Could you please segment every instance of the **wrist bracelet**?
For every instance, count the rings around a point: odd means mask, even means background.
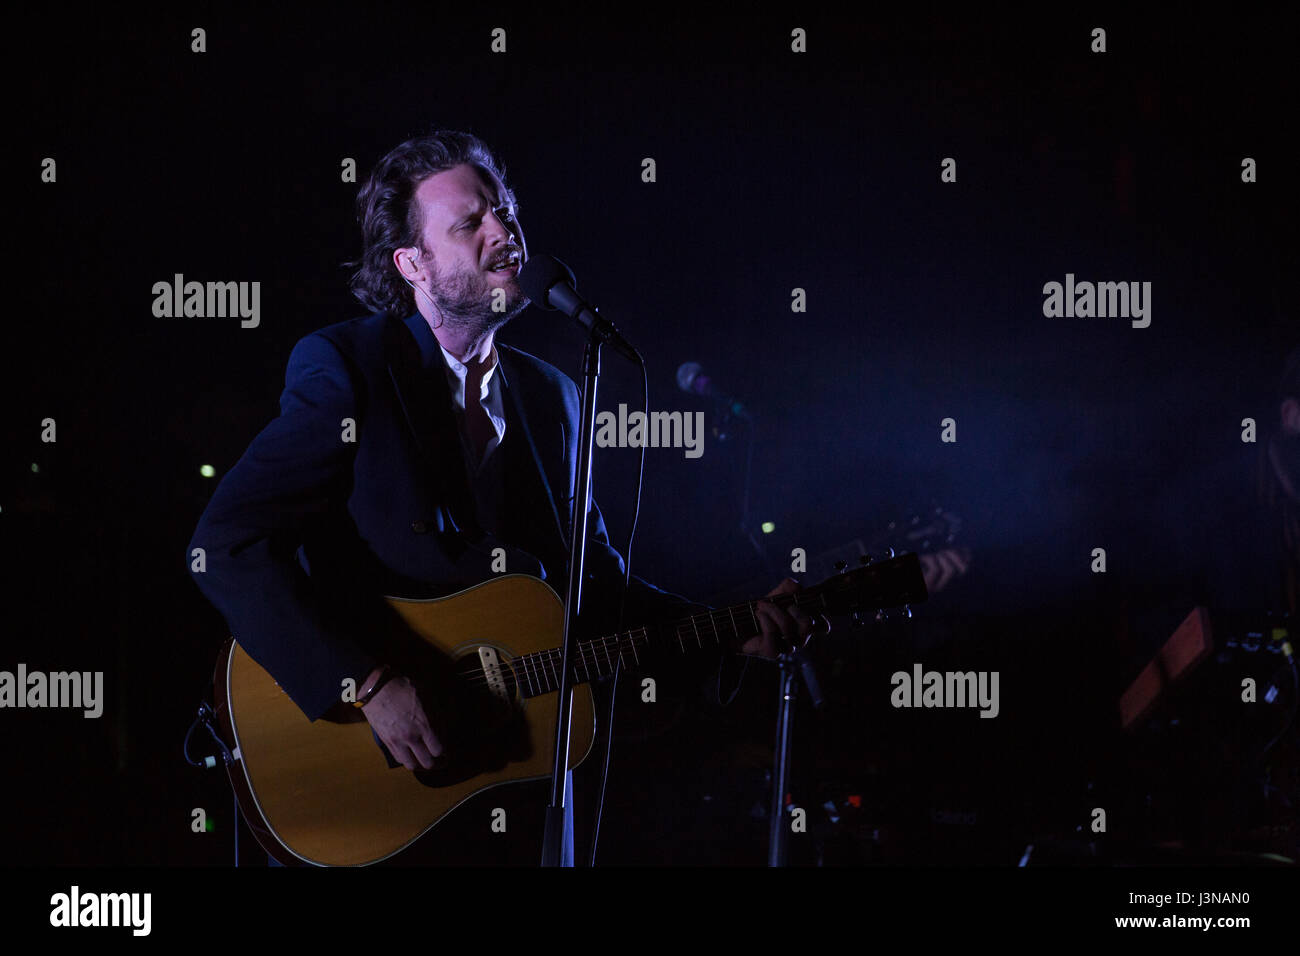
[[[353,703],[354,707],[361,708],[372,699],[380,688],[391,678],[392,674],[391,668],[387,665],[384,665],[379,676],[370,688],[363,696]]]

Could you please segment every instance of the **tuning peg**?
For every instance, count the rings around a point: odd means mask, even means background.
[[[861,610],[854,610],[851,615],[851,622],[854,628],[860,628],[865,627],[866,623],[866,619],[865,616]]]
[[[891,623],[901,620],[908,620],[912,618],[913,614],[910,606],[904,606],[900,608],[890,608],[882,609],[876,619],[883,623]]]
[[[859,557],[860,564],[864,566],[869,565],[872,561],[872,557],[868,554],[864,554]]]
[[[834,563],[836,573],[842,573],[847,569],[848,565],[847,561],[839,560]]]

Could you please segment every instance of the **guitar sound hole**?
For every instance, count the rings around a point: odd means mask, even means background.
[[[460,657],[455,664],[459,695],[463,706],[468,706],[477,720],[489,727],[509,720],[519,708],[520,700],[514,672],[504,654],[493,649],[485,651],[473,651]]]
[[[416,770],[417,779],[429,786],[446,786],[486,772],[502,769],[509,763],[524,760],[531,756],[532,746],[514,674],[502,652],[492,651],[487,665],[476,649],[455,660],[453,687],[443,686],[443,693],[433,693],[426,705],[444,740],[449,755],[445,765],[429,770]]]

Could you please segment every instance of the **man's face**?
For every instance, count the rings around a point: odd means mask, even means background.
[[[527,253],[522,228],[516,217],[514,200],[496,175],[480,167],[464,164],[428,177],[416,190],[415,201],[420,203],[423,219],[421,264],[431,272],[429,291],[445,321],[454,328],[472,332],[495,331],[529,304],[516,278]],[[493,302],[501,298],[500,312],[493,309]],[[505,296],[493,293],[499,288]],[[502,264],[513,256],[513,263]]]

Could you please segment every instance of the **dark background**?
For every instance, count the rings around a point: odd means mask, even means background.
[[[0,668],[105,670],[106,714],[96,722],[69,711],[4,711],[5,842],[17,862],[223,863],[230,858],[229,791],[220,774],[188,768],[179,749],[226,629],[187,578],[185,547],[211,490],[276,409],[290,347],[309,331],[362,314],[341,264],[361,251],[344,157],[364,175],[396,143],[434,128],[470,129],[503,157],[531,251],[557,253],[648,360],[652,409],[714,410],[675,388],[676,366],[695,359],[758,419],[752,478],[753,518],[776,524],[763,543],[778,570],[795,546],[814,554],[876,533],[891,516],[940,505],[961,515],[972,570],[900,628],[833,634],[822,650],[839,710],[800,718],[798,797],[814,808],[829,794],[864,796],[874,815],[904,833],[883,858],[1015,862],[1027,841],[1086,822],[1090,784],[1118,806],[1134,795],[1114,732],[1115,696],[1193,603],[1266,605],[1250,522],[1256,446],[1240,442],[1242,418],[1272,422],[1283,355],[1297,345],[1294,24],[1223,14],[1017,13],[1014,18],[805,14],[713,21],[645,12],[623,23],[400,7],[276,18],[203,4],[132,22],[116,12],[25,12],[14,17],[8,169],[14,203],[0,487],[6,638]],[[772,669],[757,664],[725,713],[689,709],[673,727],[644,737],[632,700],[615,757],[603,844],[610,862],[755,862],[763,860],[762,769],[771,729]],[[673,449],[648,451],[633,570],[661,586],[701,598],[777,582],[737,529],[745,444],[736,432],[692,461]],[[1001,717],[890,710],[887,674],[912,663],[1002,671]],[[177,273],[196,281],[261,281],[261,327],[243,330],[236,319],[155,319],[151,286]],[[1044,318],[1042,285],[1075,279],[1152,282],[1151,327],[1116,318]],[[582,341],[566,320],[531,307],[501,337],[577,376]],[[634,513],[637,452],[598,451],[596,495],[621,549]],[[639,377],[609,359],[600,404],[640,406]],[[206,807],[218,830],[191,834],[191,808]],[[488,52],[492,27],[508,29],[508,54]],[[808,30],[808,54],[789,53],[791,27]],[[1108,53],[1089,53],[1092,27],[1107,28]],[[1107,548],[1108,573],[1089,573],[1092,547]],[[1239,181],[1243,156],[1258,160],[1258,183]],[[43,157],[58,160],[58,183],[39,182]],[[939,182],[941,158],[957,159],[958,182]],[[207,29],[207,53],[190,53],[192,27]],[[957,419],[958,442],[938,441],[944,417]],[[57,444],[40,442],[42,418],[57,420]],[[808,312],[790,312],[792,288],[807,290]],[[642,158],[656,159],[658,182],[641,182]]]

